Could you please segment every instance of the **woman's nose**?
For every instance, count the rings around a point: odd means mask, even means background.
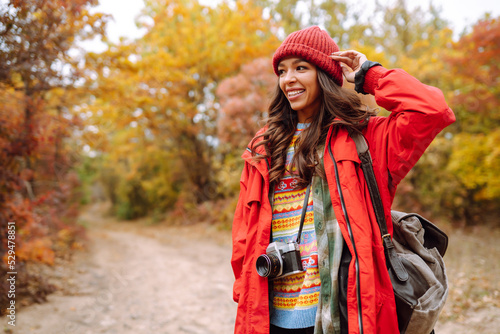
[[[292,83],[296,81],[295,71],[288,71],[284,74],[284,78],[283,79],[285,84]]]

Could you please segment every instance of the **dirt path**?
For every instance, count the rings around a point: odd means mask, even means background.
[[[145,222],[119,222],[113,219],[102,217],[103,206],[95,205],[83,213],[81,220],[89,225],[89,251],[79,252],[71,263],[56,268],[55,272],[59,288],[57,292],[49,296],[47,303],[30,306],[19,311],[14,333],[53,334],[147,334],[151,333],[172,334],[232,334],[236,306],[232,299],[232,288],[233,278],[230,266],[230,233],[202,224],[180,227],[149,225]],[[490,308],[465,315],[465,321],[438,324],[435,331],[439,334],[498,334],[500,326],[500,308]]]
[[[232,300],[232,273],[230,267],[230,252],[229,235],[206,226],[174,227],[117,222],[111,219],[103,219],[99,214],[101,210],[96,207],[83,214],[82,219],[90,224],[89,229],[90,248],[88,253],[80,254],[75,260],[75,266],[67,269],[69,273],[65,283],[72,285],[72,293],[60,291],[49,296],[47,303],[28,307],[19,312],[15,333],[65,334],[110,333],[124,334],[131,333],[166,333],[217,334],[232,333],[235,314],[235,304]]]

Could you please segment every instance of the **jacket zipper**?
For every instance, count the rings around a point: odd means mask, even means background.
[[[362,316],[361,300],[360,295],[360,277],[359,262],[352,231],[351,225],[348,217],[343,195],[340,185],[340,181],[339,176],[336,160],[334,158],[331,147],[331,133],[328,140],[328,148],[329,154],[332,160],[334,165],[337,190],[339,194],[342,209],[344,214],[348,229],[349,236],[353,247],[354,253],[355,264],[356,276],[356,293],[357,299],[358,319],[358,323],[360,330],[360,334],[364,333],[363,327]]]
[[[269,185],[268,200],[272,211],[273,207],[274,197],[274,187],[272,183],[270,181]],[[273,289],[273,282],[272,280],[268,280],[268,297],[270,300],[271,296],[270,291],[274,290]],[[270,168],[270,164],[267,158],[264,158],[266,162],[268,172],[269,174]],[[272,226],[270,232],[269,242],[270,244],[273,240],[272,231]],[[270,301],[268,306],[269,310],[269,314],[271,314],[271,309],[272,305]],[[253,153],[253,152],[248,146],[246,149],[248,152]],[[265,181],[263,176],[263,181],[265,187]],[[262,154],[256,153],[257,155],[261,155]]]

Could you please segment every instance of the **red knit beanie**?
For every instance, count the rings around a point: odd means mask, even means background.
[[[273,66],[275,74],[279,76],[278,67],[280,61],[289,56],[296,56],[316,65],[332,77],[335,83],[342,87],[343,79],[342,70],[338,62],[330,58],[329,54],[340,50],[334,40],[329,36],[327,32],[316,26],[312,26],[292,33],[287,37],[276,51],[273,57]]]

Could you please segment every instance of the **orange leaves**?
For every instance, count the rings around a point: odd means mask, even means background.
[[[500,18],[484,18],[475,25],[470,33],[462,37],[458,42],[454,43],[454,53],[447,59],[451,66],[454,76],[454,80],[457,87],[453,99],[453,103],[459,106],[459,111],[464,110],[464,119],[470,120],[474,132],[481,132],[487,129],[496,129],[500,124],[500,117],[498,111],[500,107],[500,31]],[[468,112],[476,112],[477,116],[469,115]]]
[[[500,57],[500,18],[493,18],[485,17],[476,23],[473,27],[471,32],[460,39],[454,46],[456,50],[466,57],[457,57],[451,60],[454,64],[463,66],[470,65],[472,60],[475,62],[471,64],[479,64],[479,67],[484,66],[489,66],[493,79],[499,75],[499,66],[498,61]],[[469,66],[466,70],[471,72],[479,68],[475,66]]]
[[[46,264],[53,265],[54,263],[55,256],[54,252],[51,247],[52,243],[49,238],[41,238],[39,239],[32,239],[27,241],[20,246],[17,250],[16,254],[19,261],[32,261],[41,262]]]
[[[0,230],[4,231],[8,220],[16,223],[16,254],[18,263],[31,261],[53,264],[55,257],[68,249],[76,237],[82,235],[82,230],[76,221],[80,197],[78,192],[79,180],[71,170],[80,157],[79,152],[74,152],[69,148],[73,143],[69,136],[78,131],[76,119],[69,111],[81,101],[82,96],[75,88],[75,81],[82,85],[79,62],[69,55],[76,39],[84,39],[103,32],[106,17],[99,14],[90,14],[87,7],[97,4],[97,0],[79,0],[71,1],[49,0],[44,1],[26,0],[2,2],[0,14],[3,29],[0,38],[2,49],[0,53],[0,149],[1,170],[0,175]],[[27,278],[25,266],[18,266],[20,280]],[[19,294],[25,293],[26,282],[20,281]],[[5,251],[5,235],[0,238],[3,244],[0,248]]]

